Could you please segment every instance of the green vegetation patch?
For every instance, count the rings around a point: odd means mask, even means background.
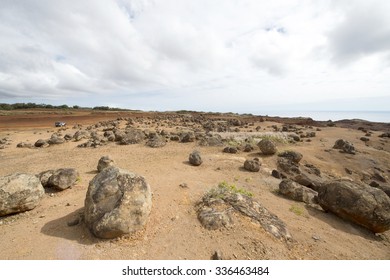
[[[210,190],[206,195],[207,197],[211,197],[217,199],[223,199],[227,197],[232,194],[240,194],[245,195],[249,197],[253,197],[253,193],[242,188],[237,187],[235,184],[230,184],[224,181],[220,183],[219,182],[218,187],[217,187]]]

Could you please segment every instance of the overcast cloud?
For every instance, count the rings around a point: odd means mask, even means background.
[[[0,0],[0,102],[30,102],[90,106],[103,105],[151,110],[188,109],[208,111],[260,112],[264,109],[278,108],[299,109],[310,103],[310,110],[334,100],[373,100],[377,97],[390,101],[390,1],[306,1],[214,0],[121,0],[114,1],[71,0]],[[365,102],[370,110],[388,110],[383,102]],[[356,109],[350,108],[347,101],[344,109]]]

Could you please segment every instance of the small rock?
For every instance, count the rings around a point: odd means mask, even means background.
[[[70,227],[78,225],[80,222],[80,217],[76,217],[76,218],[72,220],[67,222],[67,225]]]
[[[213,260],[223,260],[222,253],[218,250],[216,251],[215,251],[211,258]]]
[[[256,158],[252,160],[246,160],[244,163],[244,169],[249,171],[252,172],[258,172],[260,169],[261,162],[260,161],[258,158]]]
[[[202,162],[203,162],[199,151],[193,151],[189,156],[189,160],[190,164],[194,166],[198,166],[202,164]]]
[[[280,179],[282,178],[282,176],[280,172],[276,170],[272,170],[272,171],[271,175],[275,178]]]
[[[110,166],[114,166],[115,164],[114,160],[109,156],[107,155],[108,156],[104,156],[99,159],[97,167],[98,172],[100,172],[104,169]]]
[[[313,234],[312,239],[316,241],[320,241],[320,237],[316,235],[314,235]]]
[[[229,153],[236,154],[238,151],[239,150],[235,147],[225,147],[223,150],[224,153]]]

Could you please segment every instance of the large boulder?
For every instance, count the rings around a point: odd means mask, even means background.
[[[277,148],[274,142],[268,139],[262,139],[258,144],[258,146],[263,154],[266,155],[272,155],[276,153],[277,152]]]
[[[36,176],[28,174],[18,173],[0,177],[0,216],[21,212],[33,209],[39,204],[39,202],[44,194],[44,190],[39,180]]]
[[[318,202],[317,196],[317,192],[309,188],[299,184],[289,179],[284,179],[279,185],[279,193],[293,200],[304,202],[308,204],[317,204]]]
[[[58,190],[64,190],[75,185],[76,184],[79,177],[79,174],[77,170],[73,168],[63,168],[61,169],[55,170],[54,172],[49,178],[47,182],[47,187],[52,187]]]
[[[337,180],[324,185],[318,192],[318,200],[320,205],[324,210],[332,212],[342,218],[353,222],[367,228],[376,233],[383,232],[390,229],[390,199],[382,190],[344,180]]]
[[[85,207],[84,213],[86,225],[93,234],[100,238],[114,238],[137,231],[143,228],[147,221],[151,210],[152,204],[151,191],[150,187],[143,177],[128,171],[120,169],[116,167],[109,167],[104,169],[90,181],[85,200]]]

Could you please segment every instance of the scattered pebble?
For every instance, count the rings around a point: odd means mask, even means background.
[[[222,253],[218,250],[216,251],[215,251],[211,258],[213,260],[223,260]]]
[[[312,239],[316,241],[320,241],[320,237],[316,235],[314,235],[313,234]]]

